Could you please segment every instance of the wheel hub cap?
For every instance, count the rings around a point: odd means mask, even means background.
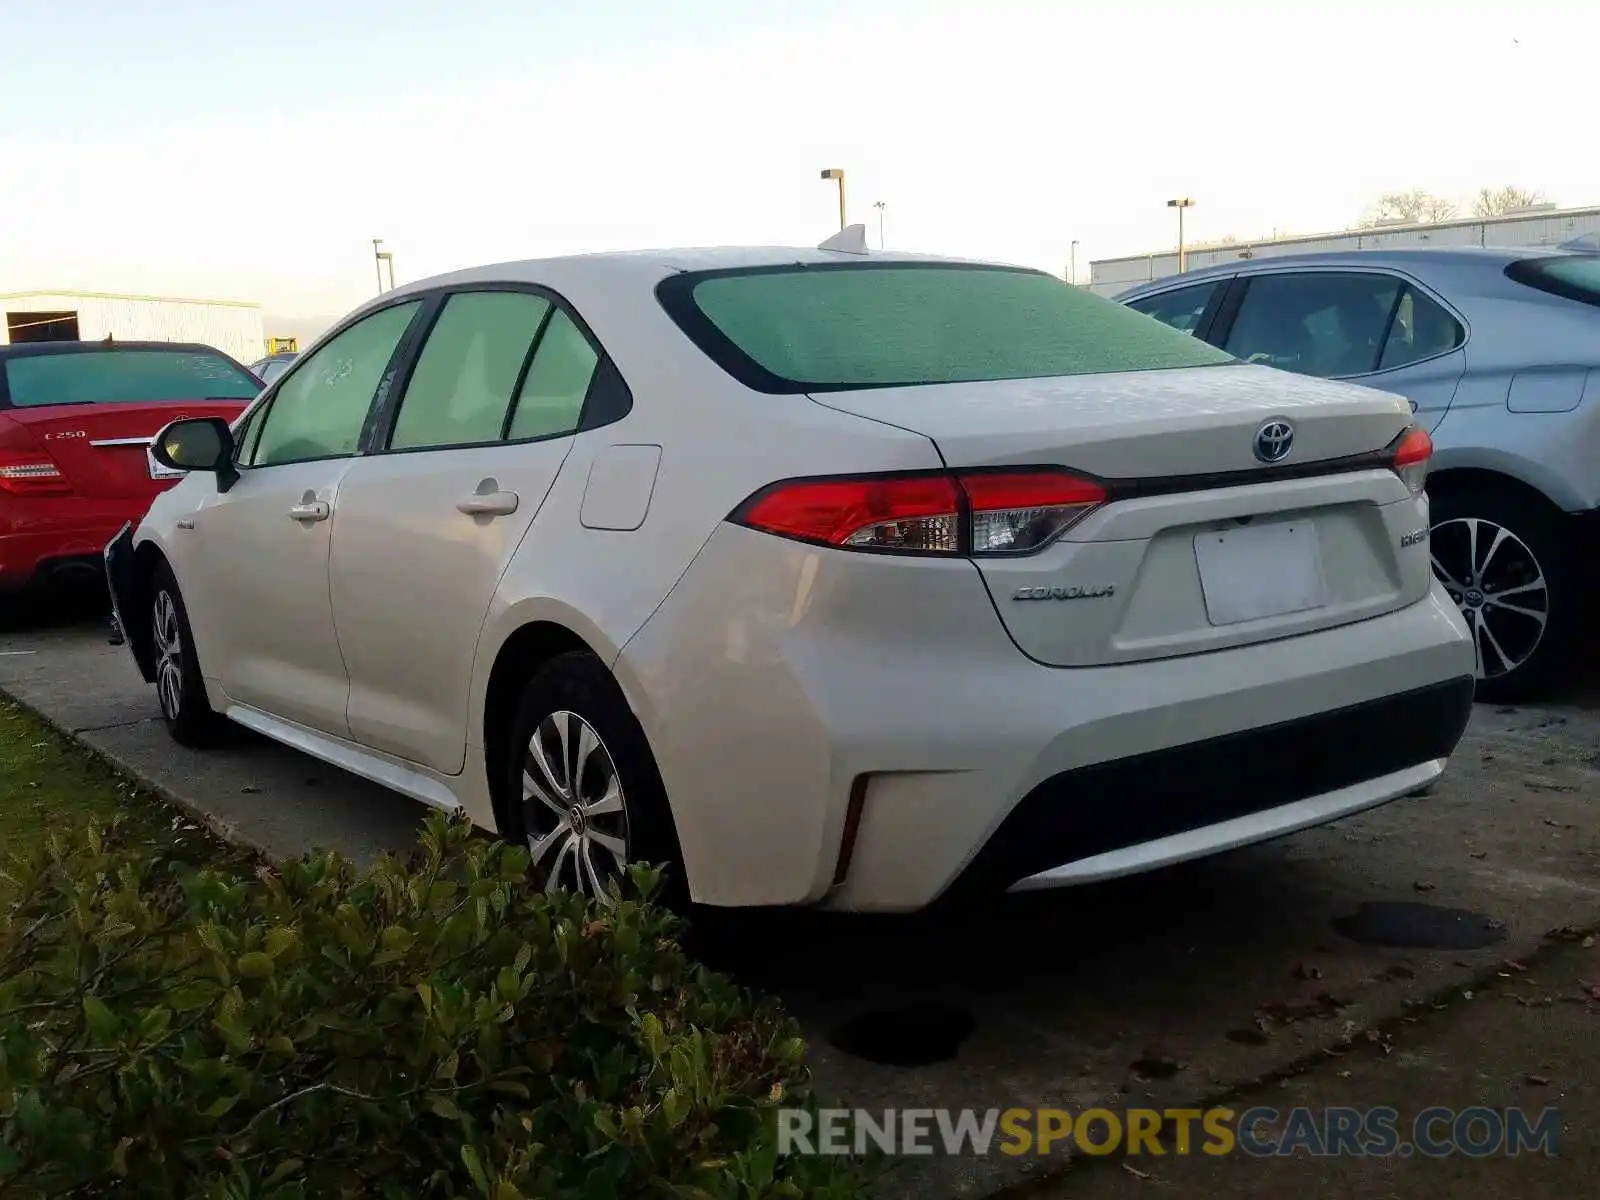
[[[524,750],[522,777],[522,804],[531,858],[545,877],[547,890],[570,889],[605,900],[612,899],[609,885],[629,862],[628,816],[621,781],[608,747],[593,726],[578,714],[561,710],[542,720]]]

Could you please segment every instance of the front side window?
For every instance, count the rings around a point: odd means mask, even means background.
[[[261,388],[245,369],[219,353],[196,350],[129,348],[15,355],[1,364],[11,407],[28,408],[77,404],[110,404],[252,399]]]
[[[1392,276],[1372,273],[1301,272],[1266,274],[1251,279],[1223,347],[1237,358],[1303,374],[1326,378],[1364,374],[1376,370],[1402,285]]]
[[[250,462],[257,467],[353,454],[379,383],[422,302],[412,301],[375,312],[347,329],[305,359],[296,362],[294,372],[283,379],[265,415]]]
[[[390,449],[437,448],[485,443],[500,440],[526,358],[552,306],[543,296],[518,292],[482,292],[454,294],[448,299],[423,348],[405,391],[389,442]]]
[[[1221,280],[1194,285],[1131,301],[1127,306],[1187,334],[1194,334],[1208,305],[1221,286]]]
[[[1116,303],[1043,273],[1013,268],[867,263],[680,273],[661,284],[657,294],[668,313],[698,347],[745,384],[765,392],[807,392],[1208,366],[1233,362],[1231,356]]]

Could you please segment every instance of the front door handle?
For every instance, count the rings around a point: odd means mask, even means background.
[[[458,511],[471,516],[503,516],[515,513],[519,505],[519,495],[512,491],[502,491],[494,478],[486,478],[480,482],[474,494],[456,504]]]
[[[304,523],[326,521],[331,514],[331,508],[327,502],[318,500],[303,501],[291,507],[288,512],[292,519]]]

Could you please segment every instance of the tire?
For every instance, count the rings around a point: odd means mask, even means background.
[[[1542,699],[1565,679],[1581,625],[1584,602],[1583,576],[1556,512],[1538,501],[1505,489],[1444,490],[1431,497],[1431,547],[1435,573],[1466,616],[1478,650],[1476,699],[1494,704]]]
[[[169,565],[163,562],[157,567],[150,584],[145,616],[151,633],[158,702],[170,736],[180,745],[197,749],[218,745],[225,739],[228,722],[211,708],[199,666],[192,632],[181,592]]]
[[[618,684],[598,658],[587,652],[569,652],[548,661],[526,684],[513,721],[503,794],[506,799],[505,837],[528,845],[537,877],[547,890],[576,890],[605,901],[625,864],[652,863],[665,869],[658,900],[682,908],[689,896],[679,846],[667,798],[647,739]],[[571,785],[572,762],[581,750],[576,796]],[[560,752],[564,735],[567,753]]]

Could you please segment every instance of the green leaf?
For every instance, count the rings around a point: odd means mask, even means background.
[[[23,1156],[8,1142],[0,1141],[0,1177],[10,1176],[20,1171],[24,1164]]]
[[[117,1144],[112,1154],[111,1165],[113,1172],[120,1177],[126,1177],[128,1173],[127,1154],[128,1149],[133,1145],[134,1138],[124,1136]]]
[[[271,1187],[286,1180],[300,1171],[304,1165],[303,1160],[296,1158],[289,1158],[279,1163],[267,1177],[264,1181],[264,1186]]]
[[[487,1197],[491,1195],[489,1181],[476,1148],[469,1144],[464,1144],[461,1148],[460,1154],[462,1161],[473,1181],[483,1195]]]
[[[223,1116],[238,1104],[243,1097],[239,1094],[235,1094],[220,1097],[200,1110],[201,1115],[214,1119]]]
[[[82,1004],[90,1029],[101,1042],[113,1040],[119,1030],[120,1023],[109,1007],[96,996],[91,994],[84,997]]]
[[[298,943],[300,936],[295,927],[279,926],[268,930],[264,939],[264,948],[266,953],[275,959]]]
[[[665,1033],[660,1020],[654,1013],[646,1012],[640,1022],[640,1033],[644,1047],[653,1060],[659,1061],[665,1051]]]
[[[394,953],[402,953],[410,949],[416,939],[411,930],[399,925],[390,925],[383,930],[380,939],[380,946],[384,951]]]
[[[256,951],[246,953],[240,956],[236,964],[236,970],[241,978],[255,980],[270,978],[274,974],[275,966],[272,956],[266,953]]]
[[[430,1111],[444,1119],[452,1121],[461,1121],[462,1113],[455,1103],[447,1096],[437,1093],[430,1093],[425,1097],[424,1104]]]

